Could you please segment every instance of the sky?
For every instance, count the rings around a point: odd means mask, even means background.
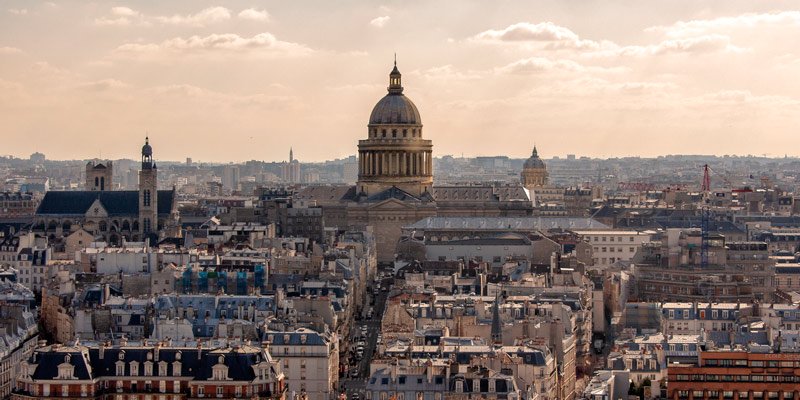
[[[528,157],[534,144],[543,158],[573,154],[597,157],[642,156],[677,154],[800,155],[800,7],[797,1],[708,1],[704,0],[630,1],[399,0],[395,1],[222,1],[188,0],[66,1],[0,0],[0,154],[24,157],[38,150],[53,159],[137,158],[145,136],[149,135],[156,159],[219,162],[254,160],[278,161],[287,159],[290,146],[300,161],[318,161],[355,155],[358,140],[367,137],[367,119],[375,103],[385,94],[395,52],[407,96],[415,102],[422,116],[424,138],[433,140],[435,155]]]

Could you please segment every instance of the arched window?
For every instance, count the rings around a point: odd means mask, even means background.
[[[404,139],[405,138],[407,137],[407,129],[403,129],[402,131]]]
[[[150,190],[144,190],[143,195],[143,206],[148,207],[151,205],[151,194]]]
[[[95,177],[94,180],[95,183],[94,184],[95,187],[98,187],[99,185],[99,178],[97,177]]]
[[[105,232],[107,229],[107,225],[106,221],[100,221],[99,224],[99,229],[101,232]]]
[[[104,177],[101,177],[100,180],[100,190],[103,191],[104,191],[104,186],[105,182]]]
[[[144,218],[143,221],[143,232],[145,233],[149,233],[151,230],[151,222],[149,218]]]

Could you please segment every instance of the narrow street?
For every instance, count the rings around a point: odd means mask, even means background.
[[[357,395],[359,399],[365,399],[365,387],[369,374],[369,366],[377,347],[377,337],[380,332],[382,316],[384,311],[388,292],[381,289],[390,285],[391,278],[386,278],[381,280],[380,285],[368,285],[375,288],[375,305],[366,307],[372,307],[374,313],[372,318],[354,322],[354,327],[351,331],[351,335],[346,342],[340,345],[349,347],[349,355],[353,355],[355,350],[353,348],[359,336],[361,336],[361,326],[367,326],[364,353],[363,358],[350,368],[356,368],[359,374],[353,378],[348,371],[347,376],[343,377],[340,386],[346,391],[348,399],[353,398]],[[367,297],[371,303],[373,295],[368,292]],[[345,358],[339,362],[349,362]]]

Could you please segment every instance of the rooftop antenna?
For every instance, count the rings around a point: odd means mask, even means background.
[[[396,62],[397,58],[396,55],[396,51],[394,54],[394,65],[396,68]]]

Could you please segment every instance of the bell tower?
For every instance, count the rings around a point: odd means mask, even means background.
[[[139,228],[143,236],[158,231],[158,204],[157,181],[157,167],[152,156],[152,148],[149,144],[149,138],[146,138],[146,142],[142,149],[142,155],[141,169],[139,173],[139,209],[138,207]]]

